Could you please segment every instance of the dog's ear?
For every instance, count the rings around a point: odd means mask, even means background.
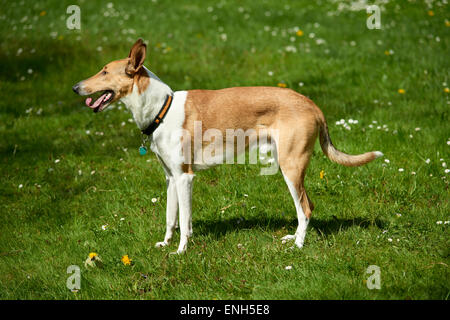
[[[129,61],[125,71],[129,75],[134,75],[142,66],[145,60],[146,54],[146,43],[145,45],[142,39],[138,39],[131,49],[128,57]]]

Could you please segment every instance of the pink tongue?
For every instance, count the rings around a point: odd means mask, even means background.
[[[110,98],[111,94],[112,93],[106,93],[102,95],[91,105],[92,99],[91,97],[87,98],[85,102],[87,106],[93,109],[94,109],[101,105],[102,102]]]

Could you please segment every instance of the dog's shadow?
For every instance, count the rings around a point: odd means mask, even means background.
[[[276,218],[260,216],[260,217],[239,218],[237,217],[224,219],[200,220],[195,222],[196,232],[206,235],[210,235],[216,238],[221,238],[229,233],[247,229],[257,229],[265,231],[276,231],[283,229],[290,233],[294,233],[297,227],[297,218],[285,217],[281,216]],[[379,219],[371,220],[360,218],[346,219],[334,217],[330,219],[311,218],[308,229],[313,228],[326,237],[347,229],[354,227],[358,227],[366,229],[370,227],[374,227],[383,230],[385,223]]]

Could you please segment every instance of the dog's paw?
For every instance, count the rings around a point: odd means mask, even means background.
[[[177,251],[169,253],[169,255],[180,255],[185,253],[186,251],[187,250],[182,250],[178,249]]]
[[[168,243],[164,241],[162,242],[157,242],[155,245],[156,248],[161,248],[169,245],[168,244]]]
[[[295,241],[295,243],[296,247],[300,249],[303,248],[303,241]]]
[[[284,244],[288,241],[297,239],[296,238],[296,235],[295,234],[293,235],[287,235],[281,238],[282,244]]]

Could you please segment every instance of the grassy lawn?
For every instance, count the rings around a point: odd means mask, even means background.
[[[0,17],[0,175],[0,299],[449,299],[450,290],[449,227],[450,107],[450,8],[440,1],[383,1],[380,31],[366,28],[367,11],[353,10],[348,1],[272,1],[214,1],[77,1],[81,9],[81,30],[66,29],[66,8],[75,1],[1,1]],[[140,132],[121,103],[95,115],[71,89],[73,84],[97,72],[106,62],[125,57],[138,37],[144,38],[148,46],[146,66],[175,90],[206,89],[254,85],[287,86],[311,98],[325,112],[332,140],[339,149],[352,154],[381,149],[386,156],[360,168],[346,168],[333,163],[324,156],[317,142],[305,184],[315,207],[303,249],[291,249],[292,243],[281,244],[282,236],[296,232],[297,220],[294,205],[281,174],[261,177],[258,165],[225,165],[197,173],[193,196],[193,234],[186,255],[169,255],[178,248],[178,231],[170,247],[156,250],[154,244],[163,239],[165,230],[165,176],[154,154],[139,156]],[[81,267],[81,290],[73,292],[66,287],[67,267],[74,264]],[[381,289],[368,290],[366,269],[372,264],[380,267]],[[83,264],[91,251],[97,253],[104,263],[87,269]],[[132,258],[131,266],[121,263],[123,254]]]

